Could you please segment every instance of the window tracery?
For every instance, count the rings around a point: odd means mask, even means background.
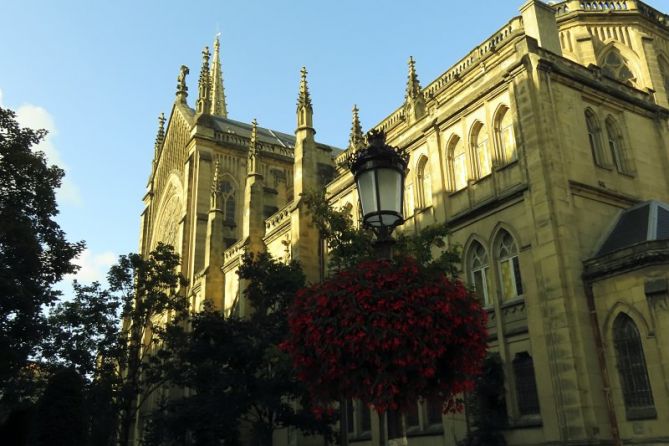
[[[629,414],[635,410],[654,408],[654,401],[650,384],[641,338],[637,327],[633,320],[625,313],[621,313],[616,318],[613,324],[613,338],[618,370],[625,407]]]
[[[479,242],[475,242],[471,245],[469,261],[471,278],[471,282],[479,298],[484,306],[488,306],[492,305],[492,297],[489,289],[488,276],[489,266],[487,253],[484,247]]]
[[[622,173],[630,173],[627,163],[623,138],[617,123],[613,117],[609,116],[606,121],[607,141],[610,152],[614,163],[618,171]]]
[[[592,110],[586,108],[585,115],[586,125],[588,134],[588,138],[594,162],[599,166],[605,166],[605,159],[602,148],[601,137],[601,129],[598,123],[596,116]]]
[[[637,78],[629,66],[629,61],[621,54],[620,50],[614,47],[607,52],[603,59],[602,68],[602,72],[606,75],[632,87],[636,87],[637,83]]]

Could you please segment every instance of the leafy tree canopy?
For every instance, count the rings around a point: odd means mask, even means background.
[[[250,307],[250,313],[241,317],[235,314],[226,316],[223,312],[208,306],[201,312],[193,316],[191,332],[185,344],[173,346],[179,359],[172,370],[174,386],[192,389],[191,396],[171,401],[156,415],[149,431],[150,444],[182,444],[187,437],[201,445],[237,444],[246,433],[253,445],[271,446],[273,433],[276,429],[290,426],[307,433],[331,433],[326,421],[315,419],[309,410],[298,409],[308,406],[305,389],[297,380],[289,359],[278,347],[287,332],[286,310],[293,300],[297,290],[304,286],[305,277],[298,263],[281,264],[265,253],[255,257],[246,256],[239,272],[240,278],[248,283],[244,296]],[[240,432],[240,426],[248,426],[249,432]]]
[[[31,151],[46,136],[46,131],[21,128],[16,121],[15,113],[7,109],[0,108],[0,393],[6,401],[21,387],[15,385],[16,381],[26,369],[28,359],[35,351],[38,344],[45,334],[46,324],[43,309],[57,300],[59,292],[51,288],[66,274],[74,272],[76,268],[71,261],[84,247],[83,243],[69,243],[54,217],[59,213],[54,192],[60,185],[64,172],[56,166],[48,166],[44,153]]]

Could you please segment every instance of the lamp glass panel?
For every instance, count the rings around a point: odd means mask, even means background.
[[[377,170],[380,201],[380,210],[387,211],[392,211],[401,214],[401,188],[402,178],[401,173],[394,169],[382,168]]]
[[[375,172],[372,170],[367,170],[359,175],[357,180],[358,192],[362,208],[363,216],[371,212],[376,212],[378,208],[376,189]]]

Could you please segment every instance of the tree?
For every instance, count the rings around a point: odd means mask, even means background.
[[[86,393],[92,444],[110,444],[115,438],[119,445],[128,445],[139,408],[159,389],[165,385],[167,365],[172,361],[172,356],[164,348],[166,338],[177,339],[184,333],[184,323],[187,315],[188,301],[183,292],[184,278],[177,272],[180,260],[169,245],[160,244],[146,257],[136,254],[121,256],[117,265],[111,268],[108,276],[109,290],[96,283],[89,286],[75,285],[75,299],[58,304],[51,313],[49,319],[51,331],[44,348],[44,355],[50,367],[71,367],[87,378]]]
[[[487,356],[484,361],[481,375],[477,378],[475,390],[466,398],[466,409],[468,424],[468,434],[466,438],[459,442],[459,446],[506,446],[506,441],[501,431],[508,426],[505,395],[503,364],[499,355],[495,353]]]
[[[246,256],[239,272],[240,278],[249,282],[244,294],[251,307],[251,313],[245,317],[233,315],[226,317],[222,312],[207,306],[204,311],[192,317],[192,330],[185,345],[177,346],[174,350],[180,350],[181,361],[175,364],[174,385],[189,388],[193,394],[184,398],[168,402],[156,416],[148,437],[155,444],[182,444],[188,438],[200,445],[235,445],[245,436],[253,445],[264,446],[271,445],[274,431],[280,428],[293,427],[307,433],[331,434],[327,420],[317,420],[308,409],[309,405],[304,386],[298,382],[288,356],[277,347],[287,332],[286,310],[294,298],[295,292],[304,285],[305,277],[299,265],[294,262],[287,265],[275,261],[266,253],[254,257]]]
[[[21,128],[11,110],[0,108],[0,393],[5,401],[18,397],[22,387],[15,385],[46,332],[46,322],[43,312],[44,308],[56,301],[60,293],[52,288],[66,274],[75,272],[76,268],[71,261],[83,250],[83,243],[71,243],[66,240],[65,234],[54,219],[58,212],[54,191],[60,186],[64,172],[56,166],[48,166],[44,153],[31,151],[31,147],[38,144],[46,136],[46,131]]]
[[[52,375],[44,392],[38,403],[34,426],[34,446],[53,446],[86,445],[88,427],[86,422],[84,388],[84,380],[73,368],[61,369]]]

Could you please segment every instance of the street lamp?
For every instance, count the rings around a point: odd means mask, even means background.
[[[390,247],[393,242],[391,234],[395,227],[402,224],[404,220],[403,215],[404,181],[407,170],[408,156],[403,150],[387,145],[384,130],[371,130],[367,135],[367,146],[353,153],[348,163],[356,182],[363,215],[363,224],[373,230],[377,237],[376,245],[382,257],[390,258]]]
[[[348,160],[348,166],[355,178],[363,216],[363,225],[372,229],[377,237],[374,243],[378,259],[391,259],[393,241],[391,234],[395,227],[403,223],[404,182],[407,171],[408,155],[404,150],[387,145],[385,139],[385,134],[383,130],[370,130],[367,135],[367,146],[353,153]],[[346,402],[342,400],[341,444],[348,445],[346,411]],[[386,415],[379,413],[379,424],[380,444],[385,446],[387,442],[386,425]]]

